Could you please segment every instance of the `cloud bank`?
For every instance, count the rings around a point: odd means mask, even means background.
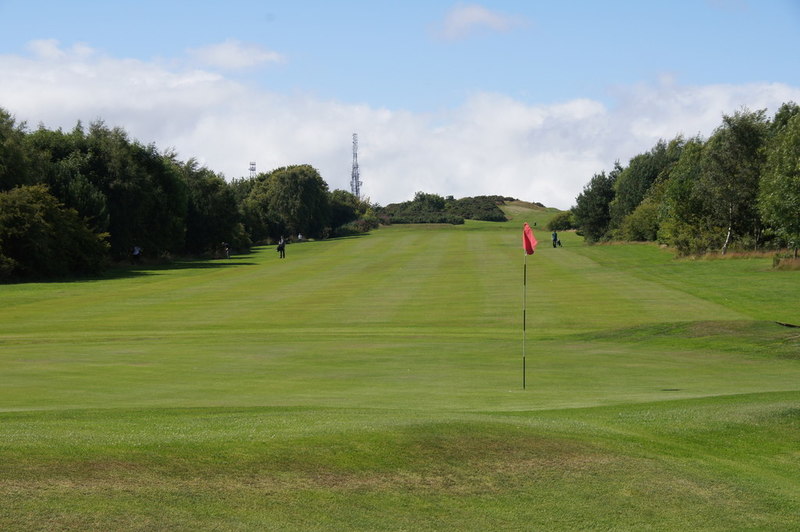
[[[259,172],[282,166],[307,163],[316,167],[331,187],[349,190],[352,133],[359,133],[359,161],[364,194],[380,204],[409,200],[417,190],[459,197],[498,193],[561,208],[568,208],[594,173],[611,169],[616,159],[625,164],[634,155],[649,150],[660,138],[670,139],[679,134],[708,136],[723,118],[744,106],[773,113],[781,103],[800,100],[800,88],[772,82],[743,85],[682,86],[667,78],[654,83],[614,88],[613,106],[589,99],[577,99],[550,105],[535,105],[497,93],[474,93],[455,109],[434,113],[417,113],[322,99],[306,95],[276,93],[240,83],[208,69],[109,57],[85,45],[62,47],[52,40],[30,43],[31,56],[0,55],[0,106],[30,126],[70,129],[79,121],[104,120],[107,125],[123,127],[136,140],[175,150],[182,160],[192,157],[228,178],[247,176],[249,161],[256,161]],[[245,67],[248,60],[273,61],[268,55],[254,55],[237,63],[220,55],[224,68]],[[232,50],[249,50],[247,46],[233,43]]]

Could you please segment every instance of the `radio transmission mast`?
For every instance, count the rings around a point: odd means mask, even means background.
[[[256,162],[252,160],[249,164],[250,178],[252,179],[256,177]]]
[[[359,168],[357,159],[358,143],[358,137],[357,133],[353,133],[353,158],[351,180],[351,193],[356,197],[360,199],[361,198],[360,189],[362,182],[360,181]]]

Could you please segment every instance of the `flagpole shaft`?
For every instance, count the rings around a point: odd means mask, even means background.
[[[525,350],[526,336],[526,313],[527,307],[526,303],[527,289],[527,252],[524,257],[523,278],[523,337],[522,360],[522,376],[523,390],[526,389],[526,354]]]

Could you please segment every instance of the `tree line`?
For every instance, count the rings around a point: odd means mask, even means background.
[[[624,167],[616,162],[612,171],[596,173],[577,197],[573,207],[557,216],[550,223],[553,230],[576,228],[589,243],[608,240],[655,241],[673,247],[682,255],[698,255],[713,252],[725,253],[729,250],[765,250],[791,247],[796,251],[800,240],[800,107],[792,101],[782,105],[771,119],[764,110],[751,111],[745,108],[725,116],[709,138],[679,136],[669,141],[661,140],[649,151],[636,155]]]
[[[385,223],[403,224],[414,223],[447,223],[455,225],[463,224],[466,219],[488,221],[507,221],[505,213],[498,207],[508,201],[513,201],[514,198],[498,196],[479,196],[456,199],[452,196],[443,197],[437,194],[417,192],[412,200],[404,202],[391,204],[378,208],[377,213]]]
[[[122,128],[109,128],[100,120],[85,128],[80,122],[69,132],[41,127],[30,132],[24,123],[20,124],[5,110],[0,107],[0,281],[98,273],[113,262],[129,260],[134,248],[143,250],[143,257],[156,260],[176,255],[209,256],[219,255],[225,247],[245,251],[255,243],[265,243],[300,234],[311,239],[368,230],[379,225],[373,206],[343,190],[330,190],[318,171],[309,165],[295,165],[228,182],[223,176],[199,164],[194,158],[182,162],[172,151],[160,152],[153,143],[146,145],[131,139]]]

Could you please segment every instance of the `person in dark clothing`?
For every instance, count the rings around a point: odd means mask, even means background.
[[[552,236],[552,244],[554,248],[556,248],[559,242],[558,236],[556,231],[553,231]]]
[[[283,259],[284,257],[285,259],[285,248],[286,242],[283,236],[281,236],[280,240],[277,247],[277,251],[279,252],[279,258]]]

